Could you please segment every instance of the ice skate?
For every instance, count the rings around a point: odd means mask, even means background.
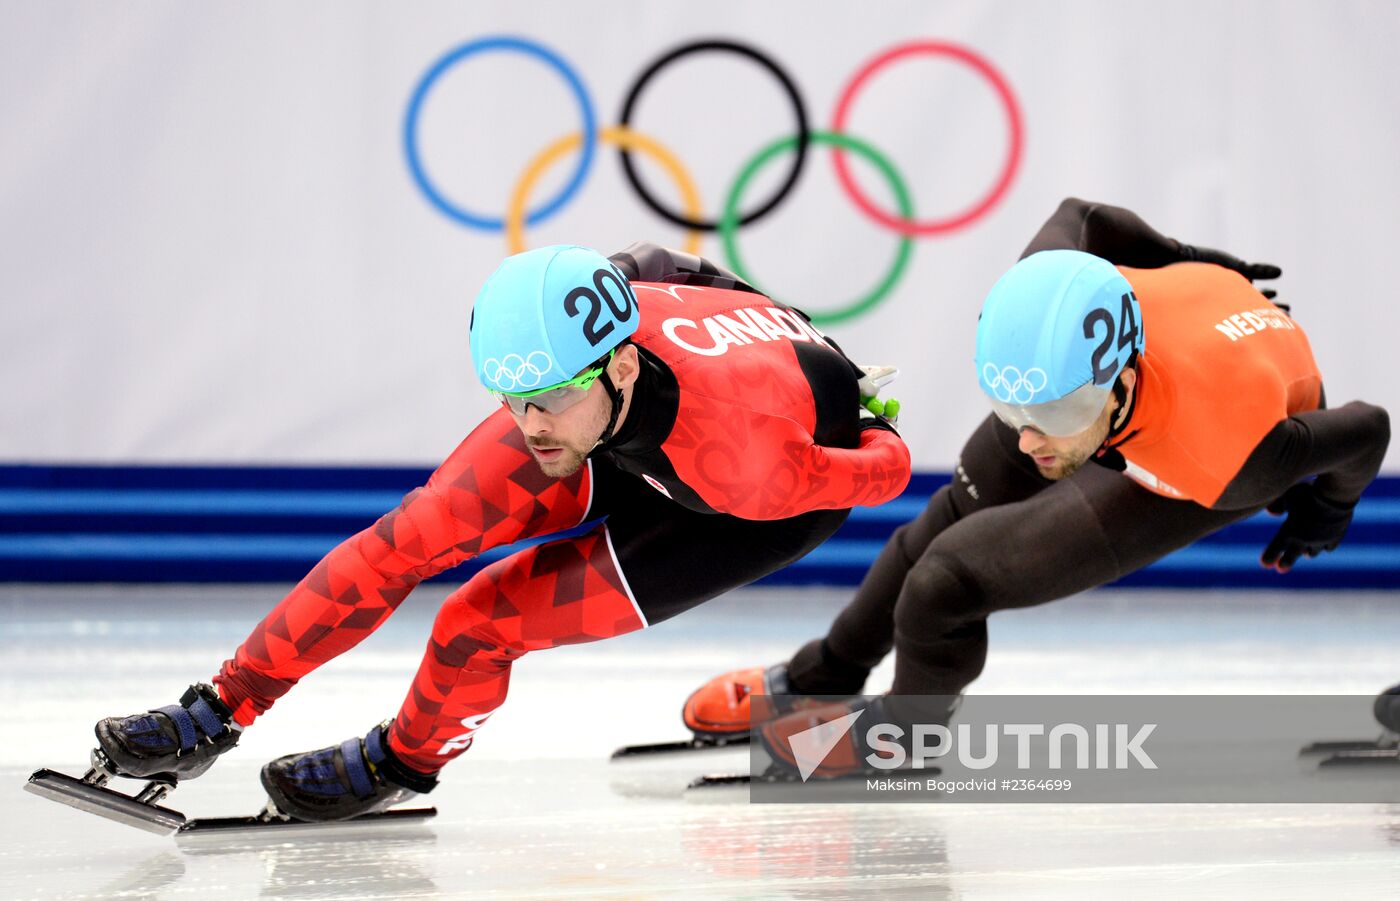
[[[808,706],[788,713],[755,728],[754,733],[758,745],[753,756],[754,771],[750,773],[717,773],[700,776],[687,786],[687,796],[708,795],[719,789],[743,788],[756,783],[798,786],[809,781],[834,781],[884,773],[866,762],[865,758],[872,750],[863,743],[857,723],[876,701],[860,698]]]
[[[794,662],[810,658],[806,664],[798,663],[810,677],[813,660],[820,659],[824,677],[819,681],[820,693],[807,694],[794,687],[791,673],[792,662],[734,670],[711,679],[690,695],[683,705],[682,720],[693,735],[689,740],[624,746],[612,754],[613,762],[630,763],[663,757],[670,758],[691,752],[710,752],[723,748],[750,744],[750,728],[798,709],[847,699],[858,693],[866,678],[866,672],[840,663],[832,663],[822,641],[816,640],[804,645],[793,658]]]
[[[131,716],[99,720],[95,728],[98,745],[91,753],[91,766],[81,779],[45,768],[32,773],[25,790],[73,807],[149,831],[166,834],[186,827],[185,815],[160,805],[181,780],[203,774],[219,755],[237,745],[240,732],[233,726],[232,713],[211,685],[197,683],[186,691],[178,703]],[[144,788],[132,796],[105,786],[116,776],[150,780]]]
[[[897,712],[890,696],[815,701],[802,705],[753,729],[758,746],[752,756],[753,773],[722,773],[706,775],[691,781],[686,793],[751,785],[755,783],[795,785],[812,782],[843,782],[909,771],[908,747],[897,761],[887,742],[883,748],[872,747],[866,739],[869,724],[914,720],[923,723],[948,723],[960,702],[962,696],[930,696],[917,699],[902,695]],[[922,775],[937,775],[939,768],[913,763]]]
[[[95,731],[99,747],[113,766],[115,775],[137,778],[168,778],[172,781],[199,776],[210,768],[217,757],[237,744],[241,732],[233,725],[232,712],[222,701],[213,686],[201,683],[190,687],[177,703],[131,716],[106,718],[96,724]]]
[[[1298,753],[1305,758],[1319,758],[1318,767],[1325,768],[1388,765],[1400,765],[1400,684],[1396,684],[1378,695],[1373,706],[1373,713],[1383,732],[1375,739],[1319,741],[1306,746]]]
[[[730,672],[712,679],[689,696],[683,706],[682,719],[692,734],[692,739],[624,746],[613,752],[611,758],[614,763],[631,763],[664,757],[670,758],[692,752],[705,752],[748,744],[750,740],[749,728],[752,721],[763,722],[784,711],[773,711],[769,698],[775,695],[789,695],[791,691],[787,674],[787,663],[765,667],[752,667]]]
[[[288,755],[275,760],[262,767],[261,780],[275,810],[292,819],[308,822],[338,821],[382,812],[417,795],[432,791],[437,786],[437,777],[413,771],[397,760],[387,746],[387,732],[390,720],[373,727],[366,736],[314,751]]]
[[[776,696],[790,697],[792,693],[786,662],[766,667],[753,667],[729,672],[712,679],[690,695],[683,706],[682,719],[697,739],[722,742],[748,733],[753,722],[765,722],[786,711],[777,709],[772,699]]]
[[[683,707],[683,720],[699,740],[721,740],[745,734],[752,728],[797,710],[845,700],[858,694],[866,681],[868,670],[833,657],[824,640],[808,641],[789,661],[767,667],[754,667],[735,671],[713,678],[690,695]]]

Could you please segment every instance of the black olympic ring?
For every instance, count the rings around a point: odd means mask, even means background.
[[[780,187],[765,203],[739,219],[739,225],[746,225],[758,220],[773,210],[794,187],[805,164],[809,141],[809,127],[804,104],[794,82],[775,61],[749,45],[723,40],[702,40],[681,45],[662,56],[643,71],[629,89],[619,119],[619,125],[628,128],[635,104],[643,88],[662,68],[684,56],[705,51],[722,51],[735,53],[748,58],[765,68],[778,79],[793,107],[797,123],[796,148],[791,169]],[[672,211],[661,204],[649,191],[638,176],[629,151],[624,148],[620,153],[624,173],[629,183],[648,207],[658,215],[678,226],[712,232],[718,229],[718,220],[698,220]]]

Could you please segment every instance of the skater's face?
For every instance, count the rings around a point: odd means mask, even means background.
[[[587,396],[580,402],[557,413],[551,413],[533,404],[527,404],[524,413],[518,414],[507,408],[525,438],[527,447],[541,469],[547,476],[558,478],[570,476],[578,471],[607,428],[612,406],[610,398],[600,379],[587,388]],[[606,371],[617,389],[623,392],[623,405],[616,424],[619,429],[630,407],[631,389],[638,375],[638,361],[636,347],[628,344],[616,352]]]
[[[1090,427],[1075,435],[1059,437],[1047,435],[1031,426],[1020,430],[1018,447],[1020,451],[1031,457],[1041,475],[1052,480],[1063,479],[1077,470],[1094,455],[1106,439],[1121,406],[1115,397],[1111,395],[1102,412]],[[1126,369],[1119,375],[1125,389],[1124,409],[1130,406],[1135,384],[1135,370]]]

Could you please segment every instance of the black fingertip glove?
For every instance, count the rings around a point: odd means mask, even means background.
[[[1285,520],[1259,559],[1263,566],[1287,573],[1301,556],[1314,557],[1325,551],[1334,550],[1343,539],[1353,518],[1354,505],[1341,506],[1320,497],[1312,483],[1302,483],[1294,486],[1267,507],[1269,513],[1286,515]]]
[[[1241,259],[1225,252],[1209,248],[1200,247],[1178,242],[1180,255],[1186,260],[1216,264],[1237,272],[1252,281],[1259,280],[1278,279],[1282,273],[1281,268],[1273,264],[1261,263],[1248,263]]]

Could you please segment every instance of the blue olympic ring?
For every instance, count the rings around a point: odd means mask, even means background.
[[[469,227],[487,231],[502,231],[505,226],[504,218],[477,215],[455,204],[440,193],[430,181],[420,159],[417,144],[417,126],[422,104],[433,85],[450,67],[476,54],[492,51],[512,51],[535,57],[556,70],[567,82],[581,107],[583,120],[582,153],[573,175],[560,191],[540,208],[527,213],[526,222],[533,226],[553,216],[580,188],[591,166],[597,141],[597,124],[593,107],[580,77],[561,57],[545,46],[525,39],[507,36],[492,36],[465,43],[448,52],[436,62],[422,78],[414,90],[405,119],[403,136],[405,153],[415,182],[433,204],[448,217]]]

